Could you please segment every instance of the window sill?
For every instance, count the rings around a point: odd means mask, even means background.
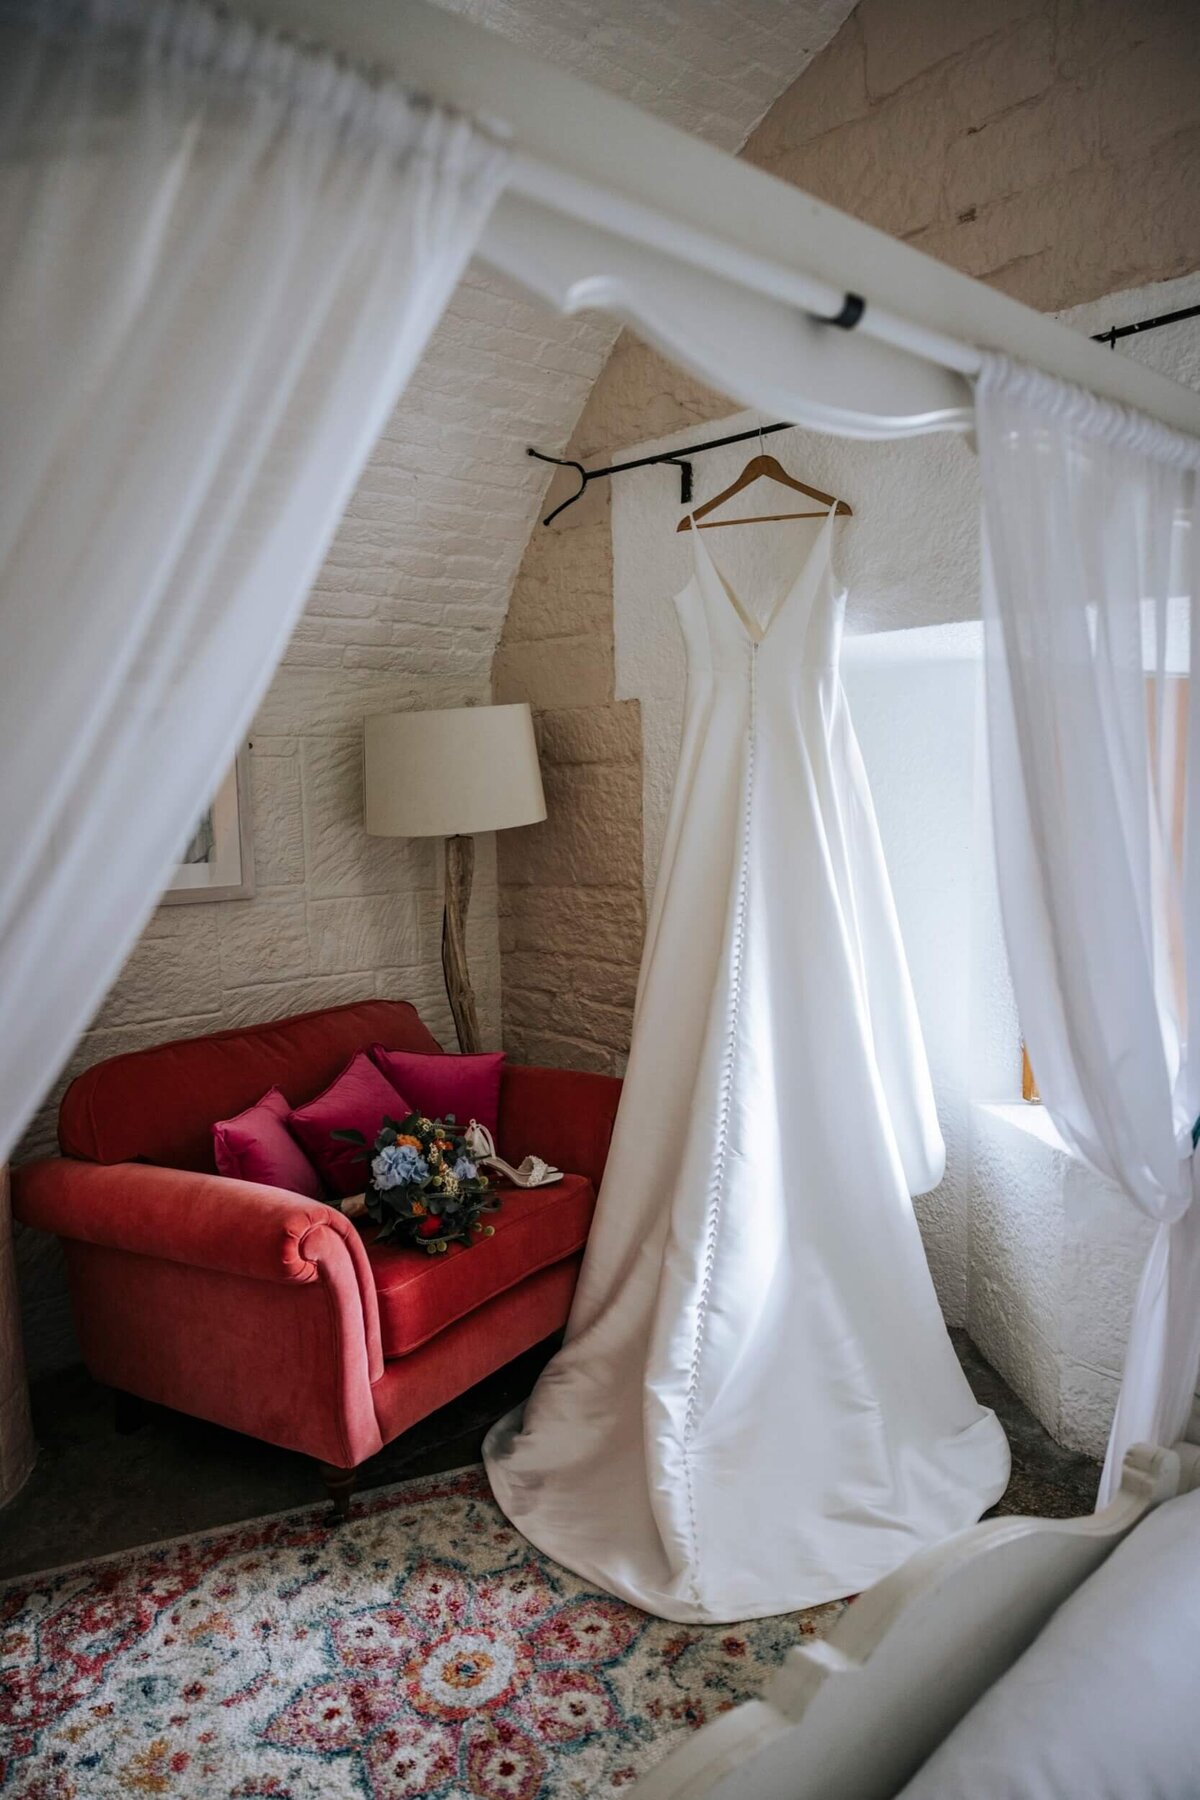
[[[1074,1159],[1072,1153],[1055,1128],[1044,1106],[1023,1101],[1006,1103],[977,1103],[981,1111],[1042,1144],[1046,1148],[1057,1154]]]

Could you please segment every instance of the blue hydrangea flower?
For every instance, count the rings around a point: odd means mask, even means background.
[[[476,1164],[464,1155],[460,1155],[454,1164],[451,1173],[460,1181],[467,1181],[475,1179],[478,1172]]]
[[[371,1168],[374,1185],[382,1191],[414,1183],[422,1183],[430,1177],[428,1165],[418,1151],[411,1145],[391,1145],[384,1148],[372,1161]]]

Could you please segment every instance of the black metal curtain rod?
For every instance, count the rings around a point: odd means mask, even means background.
[[[1175,311],[1119,327],[1114,327],[1107,331],[1094,334],[1094,341],[1115,345],[1116,341],[1133,335],[1171,325],[1200,315],[1200,304],[1196,304]]]
[[[580,499],[590,481],[652,465],[669,464],[679,467],[681,479],[680,502],[686,504],[691,501],[693,494],[691,458],[708,451],[790,429],[788,421],[768,425],[688,446],[679,451],[656,454],[589,471],[578,461],[550,456],[531,447],[526,450],[528,455],[549,463],[576,470],[581,481],[578,490],[552,510],[541,522],[548,526],[560,513]]]
[[[693,497],[693,475],[691,459],[706,452],[792,428],[789,422],[779,422],[684,447],[680,451],[660,453],[591,470],[575,459],[555,457],[528,446],[527,455],[554,465],[575,469],[579,478],[579,488],[549,513],[541,522],[547,526],[561,513],[580,499],[591,481],[653,465],[670,464],[680,469],[680,504],[687,505]],[[1115,347],[1117,340],[1180,322],[1200,315],[1200,303],[1093,335],[1094,340]],[[841,313],[822,322],[853,330],[866,307],[857,295],[848,295]]]

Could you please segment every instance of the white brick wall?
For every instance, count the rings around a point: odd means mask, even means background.
[[[562,320],[479,268],[470,269],[360,482],[253,733],[254,829],[258,890],[253,901],[162,909],[154,919],[33,1125],[21,1157],[52,1149],[57,1102],[67,1077],[117,1051],[379,993],[412,999],[442,1042],[454,1042],[440,972],[440,854],[436,843],[368,840],[361,828],[361,725],[370,711],[447,706],[491,698],[491,666],[513,582],[547,482],[546,467],[525,456],[527,443],[560,453],[617,334],[608,320]],[[457,7],[536,52],[730,149],[737,147],[771,101],[834,32],[850,0],[654,0],[475,0]],[[20,1242],[30,1362],[37,1369],[74,1356],[54,1249],[26,1232]],[[494,842],[479,844],[470,952],[485,1036],[499,1039],[499,962]]]
[[[736,150],[770,104],[831,38],[852,8],[850,0],[442,0],[449,10],[468,16],[521,45],[525,50],[729,150]]]

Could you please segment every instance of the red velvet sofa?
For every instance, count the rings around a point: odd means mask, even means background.
[[[440,1050],[410,1005],[377,999],[122,1055],[92,1067],[69,1086],[58,1117],[61,1155],[14,1171],[12,1200],[20,1220],[64,1239],[74,1315],[85,1359],[93,1376],[117,1389],[308,1454],[320,1462],[332,1498],[345,1511],[356,1466],[418,1421],[565,1324],[610,1139],[621,1083],[600,1075],[505,1065],[497,1151],[514,1165],[533,1151],[568,1172],[560,1184],[530,1192],[505,1190],[493,1237],[433,1258],[411,1248],[371,1245],[339,1211],[282,1190],[220,1177],[215,1171],[210,1127],[253,1103],[274,1084],[296,1105],[330,1083],[353,1053],[378,1040],[396,1049]]]

